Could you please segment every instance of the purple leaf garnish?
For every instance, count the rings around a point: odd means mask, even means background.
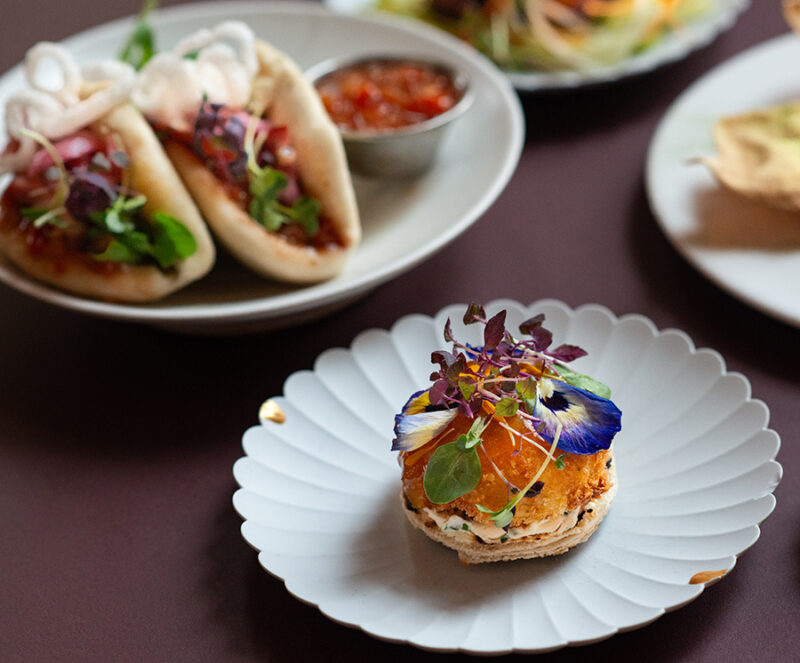
[[[452,332],[451,321],[449,317],[445,323],[444,332],[444,340],[448,343],[452,343],[455,339]]]
[[[483,306],[472,302],[468,307],[463,318],[463,323],[466,325],[472,324],[482,319],[485,319],[486,315]]]
[[[444,379],[438,379],[432,386],[429,393],[429,397],[431,404],[438,405],[442,403],[449,386],[449,382]]]
[[[550,357],[563,362],[570,362],[587,355],[587,352],[583,349],[577,346],[567,344],[563,344],[555,348],[546,352]]]
[[[484,349],[490,352],[494,350],[499,345],[503,338],[505,331],[505,325],[506,311],[503,310],[491,318],[487,323],[484,330]]]
[[[110,207],[113,201],[117,198],[117,194],[105,177],[84,168],[77,168],[72,171],[69,192],[65,205],[68,212],[75,218],[81,220],[88,220],[91,214],[104,211]]]
[[[536,326],[531,330],[530,335],[532,338],[531,344],[533,349],[540,352],[547,349],[552,342],[552,332],[541,326]]]
[[[545,319],[544,314],[537,314],[536,316],[532,317],[521,323],[519,328],[521,333],[528,335],[530,335],[533,330],[541,326]]]

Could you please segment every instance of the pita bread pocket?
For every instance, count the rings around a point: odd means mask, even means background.
[[[0,201],[0,249],[11,262],[33,277],[76,294],[124,302],[145,302],[157,300],[206,274],[214,263],[214,247],[200,214],[145,119],[127,100],[136,78],[130,66],[114,61],[90,63],[80,69],[67,51],[60,45],[42,42],[26,54],[25,71],[28,87],[12,96],[6,104],[6,123],[10,141],[0,160],[0,173],[13,176]],[[56,65],[62,82],[57,89],[46,88],[39,79],[40,66],[47,61]]]
[[[458,342],[453,336],[449,319],[445,327],[445,340],[453,343],[453,352],[435,351],[430,359],[440,368],[431,375],[432,387],[413,394],[395,419],[393,450],[401,451],[403,510],[411,523],[431,538],[457,551],[465,564],[559,555],[585,540],[596,530],[616,493],[616,474],[611,450],[613,438],[621,427],[621,412],[608,398],[610,391],[604,384],[574,371],[568,364],[587,353],[573,345],[550,348],[553,336],[543,326],[543,314],[523,322],[519,331],[531,338],[515,339],[505,328],[505,310],[488,320],[483,308],[472,303],[465,314],[464,324],[484,324],[484,344],[480,348]]]
[[[142,68],[132,98],[163,136],[165,148],[201,210],[213,233],[241,263],[263,276],[293,283],[312,283],[331,278],[340,271],[361,237],[358,212],[341,139],[313,88],[296,65],[284,54],[255,38],[248,27],[239,22],[227,22],[187,37],[170,52],[159,53]]]

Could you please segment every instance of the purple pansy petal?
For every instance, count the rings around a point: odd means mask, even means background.
[[[621,412],[613,402],[581,389],[557,380],[542,379],[539,383],[535,408],[532,414],[542,421],[537,429],[546,441],[551,442],[555,436],[559,421],[562,425],[562,430],[557,447],[564,452],[578,454],[594,454],[601,450],[609,448],[615,435],[621,428]]]

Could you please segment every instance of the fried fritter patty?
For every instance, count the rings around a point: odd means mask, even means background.
[[[523,489],[536,474],[546,458],[550,445],[527,429],[516,416],[503,421],[510,427],[536,442],[527,441],[503,427],[498,419],[493,419],[482,435],[482,444],[478,447],[483,476],[479,484],[474,490],[447,504],[434,504],[428,500],[423,487],[424,471],[431,456],[437,447],[455,440],[471,426],[471,420],[459,414],[445,432],[420,449],[401,454],[403,491],[408,507],[414,510],[429,509],[444,517],[455,515],[480,523],[491,525],[490,515],[479,510],[477,504],[498,511],[513,497],[515,488]],[[611,464],[611,450],[589,455],[565,454],[563,469],[558,470],[553,462],[549,462],[539,479],[544,485],[539,495],[524,498],[518,503],[511,528],[523,528],[537,524],[547,524],[541,531],[556,529],[566,517],[582,512],[590,502],[604,494],[611,486],[609,471]],[[562,454],[556,449],[553,454],[556,458]]]

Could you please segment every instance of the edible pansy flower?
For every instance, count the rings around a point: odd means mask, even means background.
[[[621,428],[621,413],[618,407],[611,401],[562,381],[549,379],[541,379],[538,384],[538,390],[535,406],[531,414],[541,422],[535,427],[539,435],[549,442],[553,441],[560,423],[561,431],[557,446],[562,451],[575,454],[593,454],[610,447],[613,437]]]
[[[457,410],[431,404],[430,397],[430,389],[414,393],[402,408],[401,413],[395,416],[394,437],[392,451],[412,451],[419,448],[429,442],[443,431],[446,427],[456,416]]]
[[[553,334],[543,326],[544,314],[536,315],[520,324],[521,339],[514,336],[505,328],[506,311],[502,311],[491,317],[487,316],[482,306],[470,304],[463,320],[466,325],[478,323],[484,326],[482,344],[465,344],[455,339],[449,319],[444,328],[444,340],[452,345],[452,351],[441,350],[431,353],[431,362],[439,367],[431,375],[432,387],[413,394],[395,420],[393,450],[408,452],[421,448],[445,434],[426,460],[423,485],[428,500],[435,504],[448,503],[476,489],[486,471],[493,471],[509,488],[509,501],[497,511],[476,503],[498,527],[508,527],[514,517],[516,505],[523,499],[535,499],[544,486],[541,476],[551,462],[556,471],[565,470],[565,459],[569,454],[590,455],[609,449],[616,434],[621,428],[621,412],[610,399],[610,389],[598,380],[574,371],[569,363],[587,354],[579,346],[564,344],[552,348]],[[524,485],[516,485],[505,477],[494,459],[483,449],[484,461],[479,456],[484,432],[492,422],[507,430],[514,440],[532,445],[542,452],[541,464]],[[458,414],[472,422],[468,431],[449,441],[445,440],[448,427]],[[515,455],[521,449],[515,448],[510,454]]]

